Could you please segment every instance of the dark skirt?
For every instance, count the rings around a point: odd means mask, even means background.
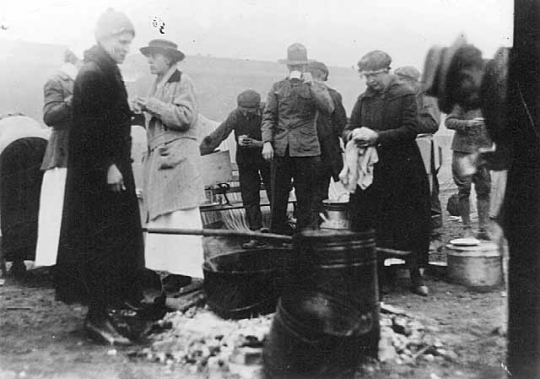
[[[47,145],[47,140],[37,137],[29,137],[16,140],[7,146],[0,156],[0,202],[2,241],[1,246],[4,257],[7,261],[13,261],[34,260],[37,240],[38,220],[40,197],[43,173],[40,169]]]
[[[126,162],[121,168],[127,189],[119,193],[113,192],[106,185],[106,174],[73,166],[68,168],[62,228],[60,239],[60,246],[55,273],[56,299],[68,303],[80,303],[101,306],[120,306],[125,301],[137,302],[141,297],[140,276],[144,269],[144,250],[141,223],[133,176],[130,163]]]
[[[431,222],[429,183],[420,154],[414,145],[399,152],[379,152],[380,161],[375,166],[373,184],[364,191],[358,187],[355,193],[351,195],[349,205],[352,228],[356,230],[365,230],[373,228],[376,232],[377,246],[414,252],[413,259],[421,266],[427,266],[429,254]]]

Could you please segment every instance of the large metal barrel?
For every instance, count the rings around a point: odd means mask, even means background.
[[[352,378],[361,359],[361,355],[372,355],[371,346],[377,346],[379,335],[371,331],[366,334],[366,325],[359,310],[335,297],[314,291],[299,291],[292,294],[282,296],[278,304],[277,310],[266,342],[263,354],[264,372],[267,379],[308,379]],[[367,343],[367,338],[373,339]]]
[[[373,230],[361,233],[343,230],[322,230],[318,231],[307,231],[297,234],[294,239],[293,247],[298,255],[294,291],[290,291],[281,297],[263,355],[267,378],[335,378],[353,372],[362,355],[366,355],[376,357],[380,333],[375,241]]]
[[[295,249],[300,256],[301,262],[299,286],[309,289],[314,289],[337,297],[354,304],[367,313],[378,305],[378,290],[375,237],[374,231],[356,232],[341,230],[320,230],[318,231],[306,231],[295,236],[294,245]]]

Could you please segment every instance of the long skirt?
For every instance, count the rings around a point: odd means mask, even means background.
[[[40,192],[42,183],[43,173],[40,168],[47,144],[47,140],[37,137],[20,138],[6,147],[0,156],[0,199],[2,242],[2,252],[6,261],[13,261],[34,260],[36,246]]]
[[[183,275],[200,278],[203,277],[202,265],[204,260],[202,237],[185,235],[170,235],[147,233],[146,237],[145,256],[146,268],[158,271],[166,271],[172,274]],[[172,228],[195,229],[202,229],[202,222],[199,207],[195,207],[166,214],[158,217],[147,224],[147,228]]]
[[[58,252],[64,199],[67,169],[57,167],[45,171],[42,184],[38,225],[38,236],[35,261],[34,266],[51,266],[56,264]]]

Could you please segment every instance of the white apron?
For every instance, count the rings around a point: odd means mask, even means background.
[[[171,235],[146,233],[145,254],[146,267],[152,270],[168,272],[172,274],[183,275],[199,278],[203,278],[203,274],[202,267],[204,260],[202,236],[178,235]],[[202,222],[199,207],[189,209],[181,210],[159,216],[146,224],[148,228],[172,228],[195,229],[202,229]]]

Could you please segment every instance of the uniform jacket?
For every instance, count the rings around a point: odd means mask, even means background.
[[[116,304],[120,301],[137,297],[137,290],[134,285],[136,277],[144,265],[144,255],[141,223],[131,163],[131,113],[123,80],[117,64],[101,46],[97,45],[85,52],[85,62],[74,83],[73,96],[73,119],[68,141],[69,150],[63,220],[55,281],[58,299],[69,303],[74,302],[100,301],[105,304]],[[126,189],[120,192],[113,192],[107,182],[108,169],[114,163],[122,174]]]
[[[343,168],[343,160],[340,139],[347,122],[346,112],[342,103],[342,96],[335,90],[328,87],[329,94],[333,101],[334,109],[330,116],[320,112],[317,118],[317,132],[319,141],[321,148],[321,160],[325,163],[330,164],[332,175],[335,181],[339,181],[339,174]]]
[[[46,83],[44,87],[44,105],[43,112],[45,125],[52,127],[52,131],[45,154],[41,169],[46,170],[57,167],[66,167],[68,153],[67,149],[69,128],[72,120],[72,108],[65,103],[65,99],[72,95],[73,91],[74,78],[70,77],[67,73],[60,71],[52,76]]]
[[[470,120],[476,117],[483,117],[482,113],[480,109],[466,111],[461,107],[456,105],[452,111],[447,117],[445,121],[445,126],[449,129],[455,130],[451,148],[453,151],[465,153],[471,153],[475,152],[480,148],[491,148],[492,142],[489,136],[485,125],[479,127],[469,128],[467,126],[467,120]]]
[[[370,194],[368,204],[371,209],[350,210],[362,214],[358,217],[373,217],[377,236],[377,242],[382,246],[426,253],[429,247],[430,219],[429,186],[427,176],[418,147],[415,141],[418,131],[418,110],[414,91],[393,77],[385,91],[381,93],[368,88],[357,100],[344,133],[345,140],[347,140],[352,130],[363,126],[377,131],[379,135],[377,149],[379,160],[375,165],[373,175],[373,184],[365,191],[358,189],[354,195],[360,197]]]
[[[314,82],[311,86],[304,83],[293,83],[288,78],[274,84],[269,92],[265,109],[263,113],[262,130],[263,142],[271,142],[277,156],[284,156],[287,150],[290,157],[299,157],[318,156],[321,152],[317,135],[316,120],[318,111],[329,116],[335,108],[326,86],[322,83]]]
[[[262,160],[262,148],[245,148],[238,145],[238,138],[242,135],[246,135],[258,141],[262,141],[261,123],[262,121],[262,110],[266,104],[261,103],[259,111],[253,115],[245,116],[240,109],[237,108],[230,113],[225,121],[218,126],[211,134],[204,138],[200,146],[202,156],[210,153],[223,141],[229,136],[233,131],[237,145],[236,154],[236,163],[240,165],[253,163]]]
[[[184,209],[197,207],[205,200],[204,187],[200,170],[200,157],[197,124],[198,107],[195,88],[192,79],[187,75],[182,73],[174,66],[169,71],[161,80],[154,83],[150,91],[146,114],[147,128],[148,150],[144,168],[145,178],[144,197],[151,221],[161,215]]]

